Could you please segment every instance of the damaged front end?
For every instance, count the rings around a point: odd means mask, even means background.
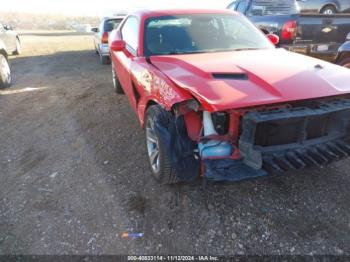
[[[242,118],[242,132],[239,142],[240,151],[246,165],[253,167],[255,169],[263,169],[271,173],[281,173],[290,170],[296,170],[308,167],[317,166],[321,167],[339,159],[346,157],[350,154],[350,99],[343,98],[326,101],[313,101],[292,107],[260,112],[258,111],[249,112]]]
[[[199,107],[193,108],[193,102],[186,104],[182,104],[175,108],[174,121],[159,121],[158,128],[168,146],[168,152],[173,160],[173,167],[177,170],[179,181],[193,181],[200,173],[207,181],[237,181],[265,176],[269,174],[280,174],[290,170],[297,170],[309,167],[321,167],[350,155],[350,98],[342,97],[343,98],[321,99],[274,106],[210,113]]]

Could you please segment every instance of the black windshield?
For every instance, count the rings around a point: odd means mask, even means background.
[[[151,18],[146,21],[145,30],[145,52],[146,56],[153,55],[184,54],[195,53],[203,53],[227,51],[238,50],[274,48],[263,34],[243,16],[219,14],[200,14],[198,15],[190,15],[168,16]]]

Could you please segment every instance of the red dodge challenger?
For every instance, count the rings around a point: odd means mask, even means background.
[[[306,167],[323,166],[350,155],[350,70],[319,60],[277,48],[271,43],[277,39],[272,35],[266,36],[240,14],[225,10],[160,10],[156,11],[141,11],[130,14],[117,29],[110,34],[109,42],[111,53],[114,88],[117,93],[125,93],[145,130],[146,146],[152,174],[158,182],[166,184],[191,181],[201,176],[208,181],[233,181],[264,176],[273,173],[280,174],[290,170],[298,170]]]

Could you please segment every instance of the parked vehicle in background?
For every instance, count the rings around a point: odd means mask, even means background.
[[[339,48],[336,59],[336,63],[342,66],[344,66],[348,68],[350,68],[350,32],[347,37],[347,41]]]
[[[11,72],[8,60],[8,56],[5,45],[0,39],[0,89],[6,88],[10,86],[11,84]]]
[[[5,25],[0,22],[0,39],[3,43],[5,46],[7,53],[7,54],[11,54],[18,55],[21,53],[21,46],[20,39],[16,31],[14,31],[12,27],[7,25]]]
[[[195,180],[199,175],[210,181],[236,181],[315,166],[322,166],[350,155],[350,71],[330,63],[277,48],[245,17],[229,10],[159,10],[135,12],[126,18],[119,28],[111,33],[109,40],[114,88],[117,93],[125,93],[145,130],[146,150],[152,174],[158,182],[168,184]]]
[[[109,33],[113,30],[117,28],[122,21],[125,16],[118,16],[116,17],[109,17],[103,18],[98,28],[92,28],[91,30],[95,33],[94,36],[94,43],[95,49],[97,54],[99,54],[101,64],[109,64],[110,62],[110,54],[108,45],[108,41]]]
[[[304,13],[317,13],[329,15],[329,14],[344,13],[350,13],[350,1],[348,0],[297,0],[300,7],[301,12]]]
[[[227,8],[240,12],[245,15],[263,31],[276,34],[280,37],[280,46],[292,51],[334,62],[339,48],[344,42],[348,33],[350,32],[350,14],[325,15],[315,14],[300,14],[298,4],[296,0],[237,0],[230,4]]]
[[[90,33],[92,29],[91,25],[89,24],[74,24],[73,26],[72,24],[72,29],[73,29],[78,32],[86,33]]]

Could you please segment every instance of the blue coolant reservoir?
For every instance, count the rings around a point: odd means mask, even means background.
[[[226,157],[230,156],[232,153],[232,145],[229,143],[225,141],[211,140],[207,140],[209,141],[203,141],[198,144],[198,147],[201,158],[207,158]],[[207,111],[203,111],[203,119],[204,135],[206,136],[217,135],[217,133],[214,127],[212,120],[211,114]]]
[[[198,143],[198,147],[201,158],[205,158],[222,157],[227,157],[232,155],[232,147],[230,143],[223,141],[214,140],[210,140],[210,141]]]

